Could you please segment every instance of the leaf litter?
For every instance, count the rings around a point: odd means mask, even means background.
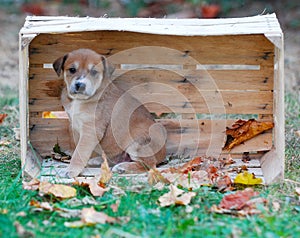
[[[158,205],[161,207],[166,207],[174,205],[179,205],[186,206],[186,212],[191,213],[195,207],[199,207],[199,204],[190,205],[192,200],[197,194],[197,189],[203,186],[207,186],[218,189],[218,191],[225,192],[234,190],[234,183],[241,183],[247,185],[261,184],[261,179],[256,177],[248,172],[246,166],[240,168],[239,172],[233,182],[228,173],[228,167],[236,162],[234,161],[229,154],[221,159],[197,157],[179,166],[168,168],[151,169],[148,173],[148,183],[153,189],[162,190],[167,186],[169,191],[158,198]],[[37,211],[45,210],[50,212],[55,211],[61,216],[67,218],[79,217],[81,220],[70,222],[65,222],[65,226],[70,227],[80,227],[98,224],[113,223],[118,222],[120,218],[111,217],[104,213],[96,210],[93,206],[98,204],[96,200],[82,201],[86,198],[80,199],[76,198],[76,189],[71,186],[60,184],[54,184],[33,179],[32,181],[23,184],[23,189],[38,190],[40,195],[49,194],[59,199],[67,199],[66,206],[80,206],[93,205],[88,208],[74,209],[61,208],[48,202],[31,201],[30,205]],[[236,215],[243,216],[261,213],[257,208],[258,204],[267,204],[266,199],[259,197],[257,192],[254,192],[252,188],[246,188],[245,190],[227,195],[225,195],[219,205],[213,205],[210,210],[215,213]],[[73,185],[85,186],[88,187],[93,197],[100,197],[112,187],[114,187],[110,182],[112,177],[112,173],[108,165],[106,156],[102,153],[103,162],[100,169],[100,175],[93,178],[78,178]],[[248,122],[240,121],[236,122],[228,134],[232,135],[241,133],[236,138],[224,147],[231,148],[234,142],[237,146],[237,142],[247,137],[247,140],[260,129],[260,125],[254,120],[249,120],[255,127],[248,126],[248,132],[245,128]],[[120,200],[117,200],[109,206],[114,213],[118,211],[120,204]],[[55,151],[63,157],[66,154],[61,154],[60,146],[56,146]],[[120,188],[122,192],[117,194],[121,196],[126,196],[126,192]],[[128,216],[125,220],[129,220]],[[269,124],[267,128],[271,127]]]

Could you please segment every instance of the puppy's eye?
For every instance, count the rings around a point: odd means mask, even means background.
[[[90,73],[92,76],[96,76],[98,73],[99,72],[95,69],[91,69],[90,72]]]
[[[70,69],[69,67],[69,72],[72,74],[76,73],[76,68],[72,67]]]

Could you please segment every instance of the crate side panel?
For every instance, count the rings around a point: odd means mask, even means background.
[[[32,64],[41,64],[41,62],[51,63],[59,57],[75,49],[82,48],[89,48],[109,57],[114,64],[120,64],[126,62],[130,64],[143,64],[147,63],[160,64],[195,64],[195,60],[200,64],[232,64],[267,65],[273,65],[274,48],[271,42],[263,35],[249,35],[193,37],[157,35],[128,32],[104,31],[86,32],[63,34],[42,34],[35,38],[30,47],[30,56]],[[158,47],[153,51],[153,47]],[[144,57],[146,52],[148,57]],[[138,48],[143,46],[143,49]]]

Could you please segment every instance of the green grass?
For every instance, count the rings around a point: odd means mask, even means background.
[[[299,100],[295,95],[289,93],[286,97],[286,178],[296,181],[255,188],[264,197],[268,200],[269,211],[263,211],[261,215],[240,218],[229,215],[212,214],[209,210],[213,204],[218,204],[224,195],[209,187],[203,187],[196,191],[197,195],[192,201],[190,205],[193,209],[191,213],[186,212],[186,207],[176,206],[165,208],[159,207],[156,199],[167,191],[156,191],[150,187],[146,187],[139,193],[126,191],[126,195],[116,195],[112,191],[108,192],[101,198],[96,198],[97,205],[69,205],[68,200],[58,201],[50,197],[40,197],[37,192],[22,190],[21,179],[21,167],[19,152],[19,142],[14,140],[14,136],[12,128],[18,126],[17,99],[13,92],[6,91],[9,93],[0,98],[1,103],[5,100],[5,105],[1,104],[0,112],[9,114],[8,118],[0,127],[1,140],[7,140],[8,144],[0,147],[0,237],[19,237],[14,224],[18,221],[28,233],[27,238],[31,235],[38,237],[91,237],[99,235],[103,237],[273,237],[300,237],[300,203],[295,193],[296,182],[300,183],[299,172],[299,150],[299,140],[293,132],[300,129]],[[122,220],[118,223],[114,224],[97,225],[83,228],[66,228],[63,222],[78,220],[78,218],[62,218],[57,211],[36,211],[28,204],[32,200],[52,202],[56,207],[63,207],[71,209],[94,206],[96,210],[104,212],[113,217],[129,217],[130,221]],[[86,196],[91,196],[86,188],[76,187],[78,191],[77,197],[81,199]],[[111,210],[110,205],[116,202],[116,200],[120,200],[120,206],[116,214]],[[130,181],[121,180],[117,186],[125,188],[130,185]],[[273,209],[272,202],[279,202],[281,207],[278,212]]]

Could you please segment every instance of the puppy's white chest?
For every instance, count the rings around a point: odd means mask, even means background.
[[[71,106],[69,116],[70,116],[70,120],[72,124],[72,128],[79,132],[85,127],[90,126],[88,125],[93,124],[92,118],[93,118],[92,113],[89,106],[85,104],[83,104],[75,100],[76,101],[73,101]]]

